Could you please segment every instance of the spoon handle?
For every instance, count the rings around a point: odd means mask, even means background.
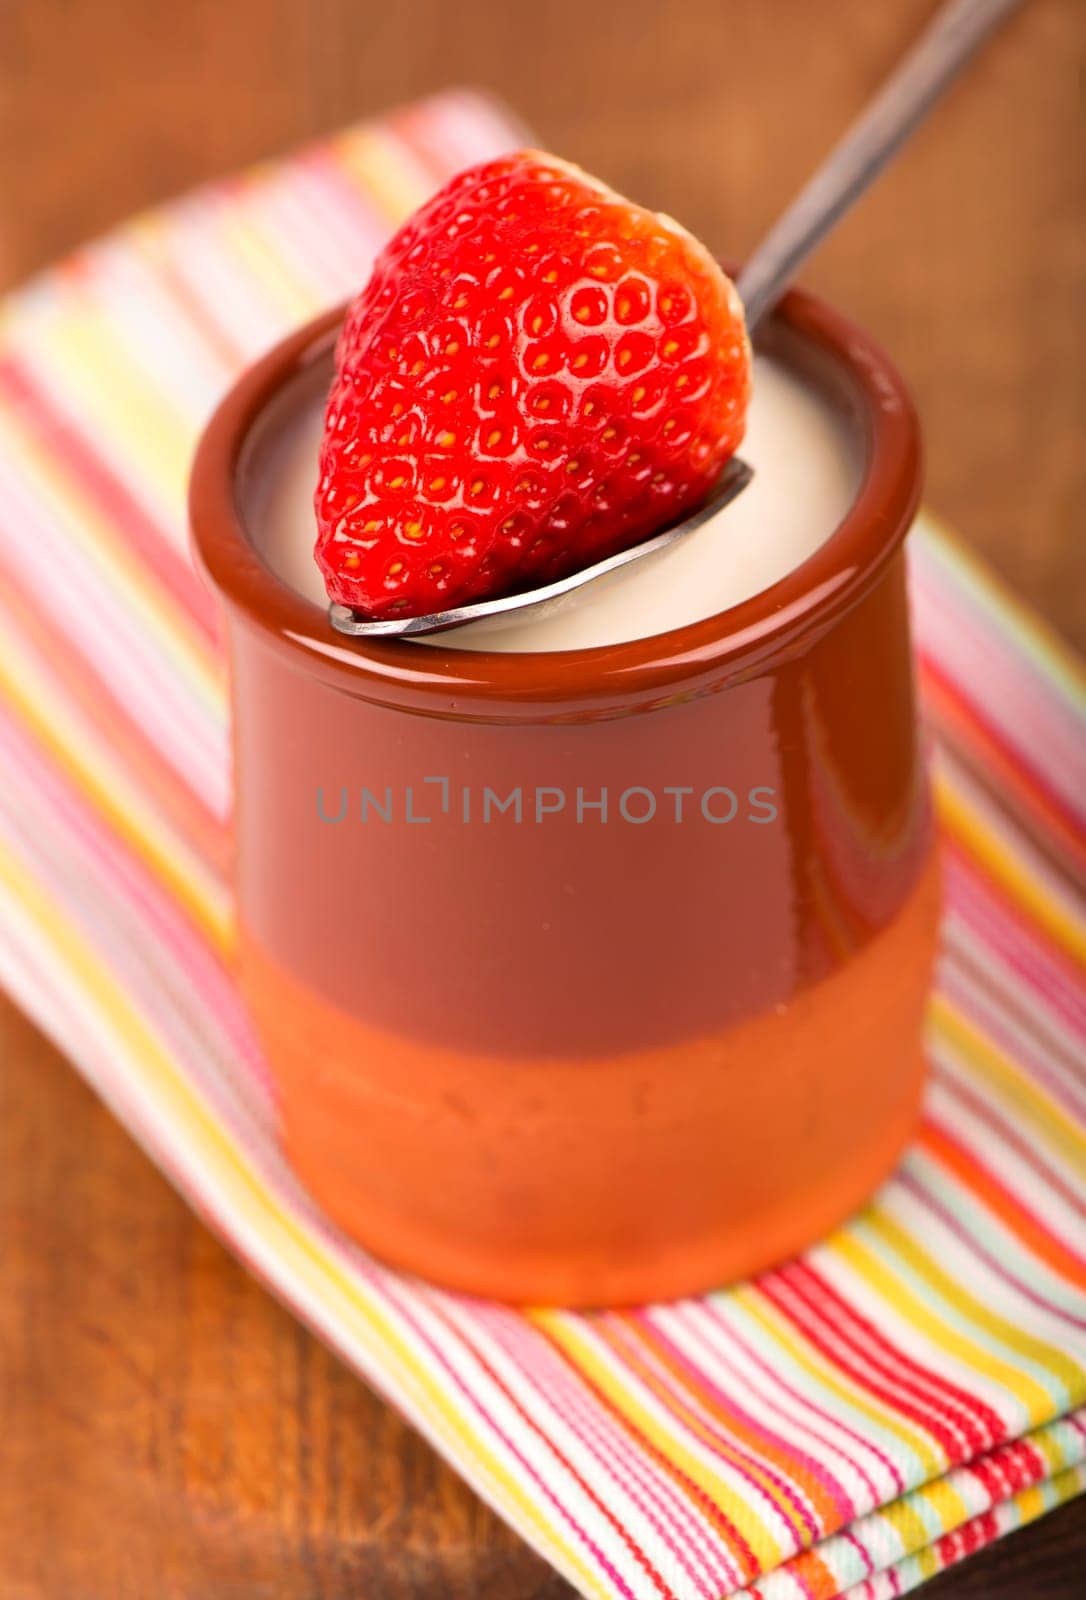
[[[864,191],[991,32],[1022,0],[948,0],[877,94],[756,249],[739,278],[737,286],[745,308],[748,328],[752,331],[779,298],[799,267],[839,218]]]

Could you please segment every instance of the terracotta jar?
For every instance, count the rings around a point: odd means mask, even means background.
[[[439,644],[350,642],[267,568],[250,542],[239,506],[239,463],[273,400],[326,370],[341,312],[295,333],[241,379],[209,424],[193,470],[191,509],[198,558],[226,608],[232,680],[240,978],[279,1088],[284,1144],[297,1171],[335,1221],[384,1259],[458,1289],[515,1301],[611,1304],[687,1294],[755,1271],[809,1244],[860,1204],[894,1164],[915,1123],[923,1078],[922,1024],[937,929],[937,879],[910,648],[902,542],[918,501],[918,423],[900,377],[876,346],[824,304],[796,291],[784,302],[771,337],[852,415],[866,459],[847,519],[815,554],[771,589],[705,622],[616,647],[542,654],[465,652]]]

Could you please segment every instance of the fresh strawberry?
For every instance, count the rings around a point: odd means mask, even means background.
[[[635,543],[696,507],[742,440],[750,383],[750,352],[737,293],[703,246],[674,222],[630,203],[583,172],[551,156],[526,150],[459,174],[405,224],[378,258],[370,281],[350,308],[337,350],[315,501],[319,533],[315,552],[331,598],[374,618],[422,614],[548,582]]]

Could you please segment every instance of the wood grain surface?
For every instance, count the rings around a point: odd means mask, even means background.
[[[0,1600],[558,1600],[572,1592],[491,1515],[402,1423],[280,1309],[222,1250],[56,1053],[9,1004],[0,1005]],[[547,144],[648,203],[671,210],[721,252],[740,258],[933,9],[931,0],[532,0],[48,0],[0,0],[0,288],[144,203],[447,83],[481,84],[506,97]],[[805,276],[880,337],[913,383],[927,428],[929,500],[1070,641],[1086,645],[1083,539],[1084,191],[1082,92],[1086,28],[1083,0],[1030,0]],[[1086,1516],[1072,1505],[930,1585],[931,1600],[1054,1600],[1082,1593]]]

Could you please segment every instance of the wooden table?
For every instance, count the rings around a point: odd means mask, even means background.
[[[60,1058],[10,1005],[0,1006],[0,1351],[0,1595],[3,1600],[389,1600],[468,1596],[489,1600],[556,1600],[571,1593],[396,1418],[295,1323],[216,1244]],[[5,0],[0,7],[0,282],[7,283],[138,206],[297,140],[447,83],[482,83],[507,96],[549,144],[647,202],[672,210],[722,253],[740,257],[932,9],[931,0],[707,0],[517,3],[513,0],[231,0]],[[1082,502],[1084,180],[1079,86],[1086,43],[1082,0],[1032,0],[806,276],[881,337],[912,381],[928,424],[930,501],[1070,640],[1086,643]],[[934,1583],[935,1596],[1071,1596],[1086,1558],[1086,1517],[1073,1505]]]

